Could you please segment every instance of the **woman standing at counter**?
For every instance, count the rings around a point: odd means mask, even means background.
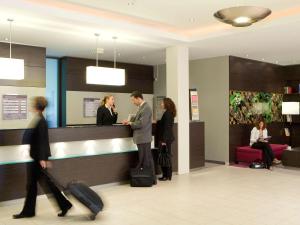
[[[23,209],[20,214],[13,215],[13,218],[16,219],[26,218],[35,216],[36,205],[37,191],[37,183],[39,183],[43,189],[45,194],[50,192],[54,195],[55,199],[61,210],[61,211],[57,216],[61,217],[65,216],[72,205],[64,196],[51,180],[45,174],[44,170],[46,170],[48,166],[48,159],[51,155],[49,143],[48,130],[47,122],[43,116],[43,112],[47,105],[47,100],[43,97],[35,97],[33,104],[33,109],[36,114],[35,122],[36,124],[32,130],[29,137],[30,143],[30,155],[34,162],[29,163],[27,169],[27,193]]]
[[[159,180],[163,181],[170,180],[172,179],[172,171],[171,154],[172,156],[171,149],[171,145],[175,138],[174,137],[173,131],[174,119],[176,116],[176,107],[173,101],[169,98],[164,98],[162,102],[161,101],[161,106],[165,111],[161,119],[162,120],[157,121],[158,135],[159,143],[162,149],[164,147],[167,152],[166,156],[170,158],[168,159],[169,163],[169,166],[161,166],[163,175]]]
[[[110,125],[112,125],[116,123],[117,122],[118,114],[115,110],[114,99],[115,98],[111,95],[109,96],[105,96],[100,106],[97,111],[97,126]]]

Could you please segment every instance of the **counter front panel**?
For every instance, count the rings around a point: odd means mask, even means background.
[[[50,171],[57,179],[61,183],[64,185],[73,180],[80,180],[91,186],[117,182],[127,181],[129,178],[129,172],[130,168],[135,167],[138,159],[137,149],[132,140],[132,130],[127,126],[114,126],[110,127],[77,127],[67,128],[49,129],[49,136],[51,144],[52,160],[52,167]],[[4,131],[0,131],[0,202],[24,197],[26,190],[26,166],[31,160],[28,153],[29,146],[26,143],[22,145],[24,130],[8,130]],[[194,122],[190,124],[190,167],[193,168],[204,166],[204,123],[200,122]],[[176,123],[174,127],[175,139],[172,146],[173,164],[173,171],[177,171],[178,165],[177,132],[177,127]],[[154,158],[157,157],[157,151],[154,151]],[[153,131],[155,134],[155,125]]]

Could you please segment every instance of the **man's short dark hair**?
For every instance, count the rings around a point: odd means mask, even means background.
[[[132,92],[131,96],[130,94],[131,97],[144,99],[143,96],[143,94],[139,91],[135,91],[133,92]]]

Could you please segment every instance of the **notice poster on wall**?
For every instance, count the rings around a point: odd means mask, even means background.
[[[97,110],[100,105],[100,99],[98,98],[84,98],[83,102],[84,108],[83,113],[84,111],[84,117],[96,117],[97,113]]]
[[[2,116],[3,120],[26,120],[27,118],[27,95],[3,95],[2,98]]]
[[[199,116],[198,98],[198,93],[196,89],[191,89],[190,92],[190,119],[193,121],[198,121],[200,119]]]

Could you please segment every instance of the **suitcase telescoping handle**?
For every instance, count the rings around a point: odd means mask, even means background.
[[[66,190],[67,188],[62,185],[55,177],[54,179],[54,176],[50,173],[49,172],[47,169],[42,169],[42,171],[47,178],[56,186],[61,190]]]

